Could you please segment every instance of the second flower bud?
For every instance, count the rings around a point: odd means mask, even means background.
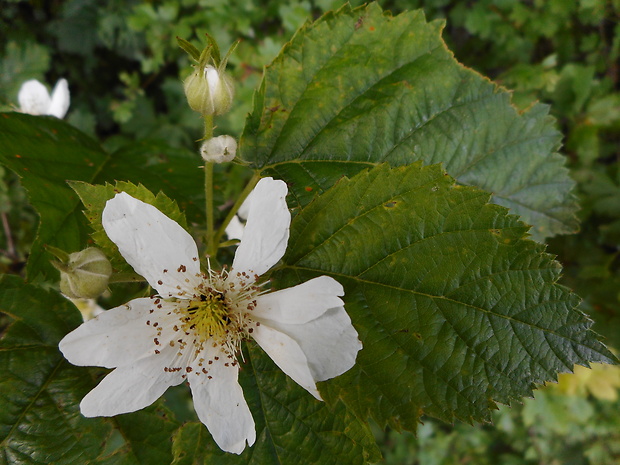
[[[237,144],[234,138],[228,135],[222,135],[204,141],[200,149],[201,156],[206,162],[219,163],[229,162],[233,160],[236,154]]]

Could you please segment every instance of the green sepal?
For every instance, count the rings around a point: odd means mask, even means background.
[[[194,60],[198,62],[200,60],[201,52],[192,44],[188,41],[184,39],[177,36],[176,39],[179,46],[181,48]]]

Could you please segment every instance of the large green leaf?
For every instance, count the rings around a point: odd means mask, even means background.
[[[475,72],[460,65],[447,49],[440,36],[442,22],[426,23],[422,11],[408,12],[392,17],[374,3],[356,10],[346,6],[336,13],[329,13],[314,23],[301,28],[272,64],[267,67],[261,88],[255,95],[254,108],[247,121],[240,145],[240,154],[254,167],[288,182],[298,204],[305,205],[316,192],[330,188],[343,174],[350,176],[365,168],[384,162],[397,166],[421,160],[428,164],[442,162],[449,174],[462,184],[477,186],[493,194],[493,202],[509,207],[534,227],[532,233],[536,239],[577,230],[576,203],[570,192],[573,186],[558,150],[561,138],[546,107],[538,104],[521,114],[510,104],[510,94]]]
[[[169,464],[172,460],[170,435],[178,425],[170,417],[170,413],[160,406],[110,419],[82,417],[78,406],[82,397],[94,387],[95,381],[86,368],[74,367],[65,361],[57,346],[61,338],[81,322],[81,315],[74,306],[57,293],[51,293],[34,286],[24,284],[19,277],[5,275],[0,277],[0,311],[9,315],[14,320],[0,341],[0,464],[75,464],[79,463],[134,464]]]
[[[89,233],[78,197],[67,184],[68,180],[101,183],[129,180],[137,184],[142,183],[148,189],[154,192],[162,191],[177,201],[190,220],[199,223],[203,221],[204,190],[202,176],[198,167],[201,162],[198,156],[183,150],[170,148],[162,144],[139,142],[120,149],[111,154],[106,153],[96,142],[63,121],[50,117],[38,117],[15,113],[2,113],[0,117],[0,161],[18,174],[29,194],[31,203],[40,215],[40,221],[37,238],[32,248],[27,269],[29,280],[34,280],[41,272],[45,276],[55,276],[56,272],[49,263],[50,257],[43,248],[46,243],[71,253],[84,247]]]
[[[588,329],[592,323],[576,308],[579,298],[557,283],[561,268],[539,243],[525,239],[527,227],[503,207],[487,203],[489,194],[472,187],[458,185],[436,165],[423,168],[418,164],[393,169],[384,164],[349,179],[344,179],[300,211],[292,223],[290,240],[282,268],[272,279],[280,289],[321,274],[331,275],[345,286],[345,304],[364,345],[354,368],[340,377],[325,383],[321,391],[329,398],[340,398],[363,419],[370,413],[379,423],[414,429],[422,413],[448,421],[487,421],[495,402],[507,403],[531,394],[534,384],[556,379],[557,372],[570,371],[575,363],[587,365],[589,361],[611,362],[615,358]]]
[[[187,424],[177,432],[173,449],[175,458],[174,465],[213,463],[224,464],[276,464],[280,465],[306,463],[345,465],[362,464],[379,461],[380,454],[368,424],[355,417],[354,413],[347,410],[342,401],[330,406],[316,400],[283,373],[260,348],[253,344],[249,348],[240,378],[245,397],[249,404],[256,424],[257,440],[253,447],[247,449],[239,456],[222,452],[209,437],[206,427],[198,423]]]

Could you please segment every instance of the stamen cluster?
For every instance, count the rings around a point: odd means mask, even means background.
[[[250,277],[247,273],[237,273],[232,277],[226,269],[218,272],[209,267],[207,273],[200,273],[195,276],[199,281],[192,294],[186,291],[179,293],[180,297],[163,301],[174,305],[168,312],[162,311],[162,297],[152,296],[155,309],[151,309],[149,313],[156,313],[162,321],[147,321],[157,332],[153,340],[155,345],[154,354],[161,354],[161,340],[170,339],[169,345],[178,349],[173,365],[164,367],[165,372],[175,372],[185,370],[188,374],[193,371],[190,366],[197,358],[200,371],[194,371],[196,375],[209,373],[207,367],[220,358],[216,355],[213,360],[207,360],[204,368],[205,360],[201,357],[208,345],[219,349],[217,352],[231,360],[225,366],[238,364],[237,356],[241,353],[241,342],[249,338],[255,327],[261,326],[259,322],[254,320],[251,315],[257,304],[256,297],[262,294],[261,286],[255,284],[259,276]],[[163,337],[164,328],[171,328],[173,332],[172,337]],[[186,267],[182,265],[176,271],[186,273]]]

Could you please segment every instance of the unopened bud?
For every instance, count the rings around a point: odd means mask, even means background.
[[[60,288],[62,293],[71,298],[93,299],[98,297],[106,290],[112,271],[112,267],[109,261],[103,252],[96,248],[88,248],[79,252],[70,254],[67,263],[53,263],[61,272]]]
[[[226,74],[224,70],[219,70],[210,65],[206,65],[204,68],[198,69],[187,78],[184,82],[184,89],[189,104],[192,109],[204,115],[220,115],[226,113],[230,109],[234,95],[234,84],[232,78]]]
[[[202,158],[207,162],[218,163],[230,162],[234,159],[236,154],[237,144],[234,138],[228,135],[221,135],[204,141],[200,149]]]

